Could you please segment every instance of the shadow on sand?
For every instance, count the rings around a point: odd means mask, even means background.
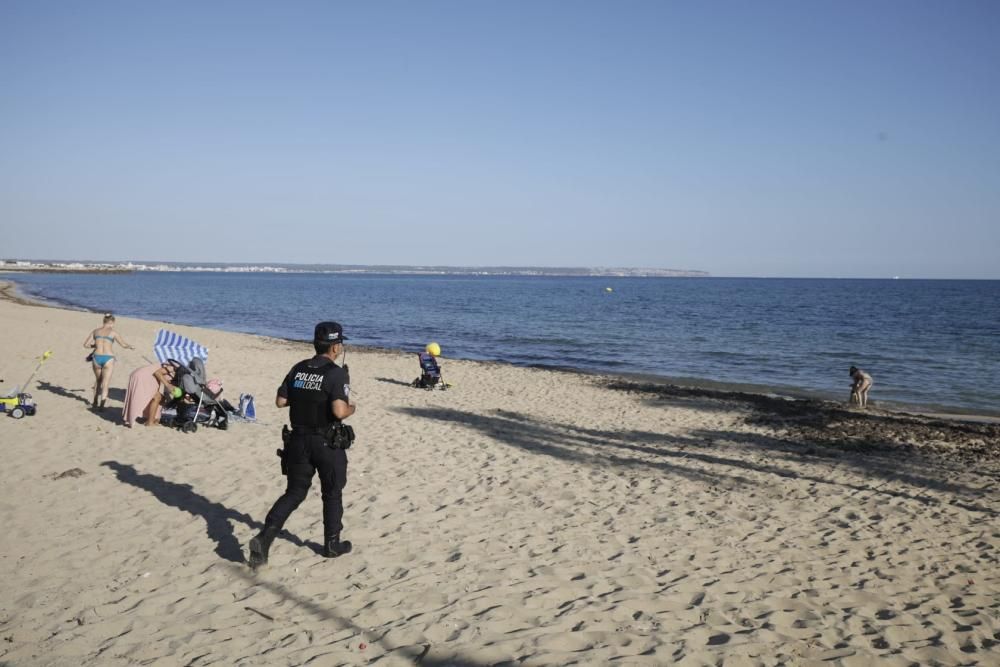
[[[243,566],[229,565],[230,570],[249,584],[264,587],[279,597],[296,605],[310,614],[317,620],[353,630],[354,635],[344,640],[349,642],[356,637],[365,637],[367,641],[378,645],[388,654],[409,659],[413,664],[429,667],[486,667],[486,663],[477,662],[457,656],[449,652],[439,657],[430,654],[432,647],[431,643],[417,646],[411,645],[396,647],[386,643],[385,636],[392,628],[386,628],[378,636],[373,636],[373,631],[356,625],[349,617],[323,607],[307,597],[292,590],[286,586],[267,579]]]
[[[357,637],[366,632],[347,617],[322,607],[307,597],[298,593],[279,583],[267,580],[243,565],[243,551],[232,531],[231,521],[238,521],[254,529],[261,529],[262,525],[247,515],[210,500],[194,491],[190,485],[171,482],[153,474],[140,473],[131,465],[113,461],[104,461],[101,465],[114,471],[119,481],[147,491],[163,504],[179,509],[205,521],[208,535],[217,544],[216,553],[222,558],[230,562],[230,571],[251,584],[261,586],[292,602],[312,615],[319,621],[332,622],[354,631]],[[431,667],[485,667],[485,663],[479,663],[458,657],[437,657],[430,655],[431,645],[394,647],[384,644],[385,630],[380,636],[372,637],[370,632],[365,635],[371,642],[379,644],[384,650],[409,659],[415,664]],[[322,545],[305,541],[283,530],[280,536],[298,546],[310,548],[317,554],[322,553]]]
[[[969,463],[1000,458],[1000,424],[949,420],[911,414],[851,408],[840,403],[813,399],[789,399],[775,396],[702,388],[612,380],[605,385],[610,389],[636,395],[649,407],[675,406],[702,409],[731,410],[737,406],[747,411],[746,423],[780,430],[793,436],[795,440],[814,443],[827,448],[882,454],[918,454],[946,461]]]
[[[80,401],[90,409],[91,413],[110,423],[118,425],[122,425],[122,409],[121,404],[124,400],[126,390],[118,388],[109,388],[109,401],[116,402],[108,405],[102,410],[91,408],[90,389],[69,389],[44,381],[40,381],[36,384],[38,389],[62,397]]]
[[[90,407],[90,403],[91,389],[69,389],[44,381],[40,381],[36,384],[39,390],[46,391],[64,397],[80,401]],[[109,400],[124,402],[126,393],[125,389],[112,387],[108,390]]]
[[[736,486],[757,483],[746,475],[755,473],[836,485],[856,491],[868,491],[930,504],[942,501],[923,495],[929,490],[945,492],[971,500],[981,498],[983,489],[951,481],[947,470],[920,460],[905,460],[896,449],[882,451],[865,448],[859,451],[852,443],[842,449],[834,446],[724,430],[698,430],[684,436],[672,436],[644,431],[587,429],[568,424],[533,420],[518,413],[500,411],[487,415],[444,408],[397,408],[398,412],[421,418],[459,424],[482,433],[496,441],[534,453],[585,464],[652,469],[713,485],[721,482]],[[910,488],[872,486],[864,480],[858,483],[836,480],[822,470],[807,473],[800,465],[805,462],[832,467],[853,468],[865,478],[903,484]],[[995,510],[956,499],[951,503],[973,511],[996,514]],[[738,453],[733,446],[746,447]]]
[[[411,383],[395,379],[382,377],[375,377],[374,380],[385,383],[392,384],[400,386],[408,387],[412,387]]]
[[[256,530],[261,530],[264,526],[247,515],[210,500],[194,491],[190,485],[171,482],[156,475],[138,472],[133,466],[115,461],[104,461],[101,465],[114,471],[119,481],[147,491],[163,504],[188,513],[205,521],[208,536],[218,544],[215,551],[219,557],[234,563],[244,563],[243,550],[233,532],[231,521],[238,521]],[[306,542],[284,530],[278,536],[298,546],[310,548],[316,553],[321,553],[323,546],[314,542]]]
[[[44,391],[67,398],[79,401],[89,407],[91,403],[88,397],[90,390],[82,389],[67,389],[58,385],[53,384],[46,381],[38,381],[37,386],[39,390]]]

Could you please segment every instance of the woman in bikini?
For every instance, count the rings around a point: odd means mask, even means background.
[[[96,378],[92,407],[104,409],[107,400],[110,383],[114,369],[115,358],[112,352],[113,344],[117,342],[126,349],[135,349],[129,344],[114,330],[115,318],[112,313],[106,313],[103,319],[103,325],[99,328],[92,331],[84,343],[84,347],[93,348],[92,359],[92,367]]]

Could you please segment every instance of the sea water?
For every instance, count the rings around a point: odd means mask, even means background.
[[[418,352],[431,339],[441,344],[445,358],[496,360],[519,364],[756,386],[777,393],[845,398],[849,391],[848,367],[855,364],[874,376],[873,401],[1000,414],[1000,281],[865,280],[708,278],[641,278],[301,273],[139,272],[122,274],[7,274],[26,294],[68,305],[129,316],[301,340],[309,339],[315,322],[330,319],[342,322],[350,343]]]

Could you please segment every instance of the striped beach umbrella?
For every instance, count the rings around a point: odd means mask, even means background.
[[[208,349],[188,338],[162,328],[157,334],[153,347],[155,355],[161,363],[169,359],[173,359],[185,365],[193,358],[198,357],[207,362]]]

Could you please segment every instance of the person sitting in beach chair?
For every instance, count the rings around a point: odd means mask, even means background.
[[[444,382],[442,376],[440,366],[436,358],[441,354],[440,346],[435,342],[431,342],[426,347],[424,352],[418,353],[418,356],[421,369],[421,375],[412,382],[412,386],[417,388],[432,389],[438,388],[443,389],[447,389],[450,385]]]

